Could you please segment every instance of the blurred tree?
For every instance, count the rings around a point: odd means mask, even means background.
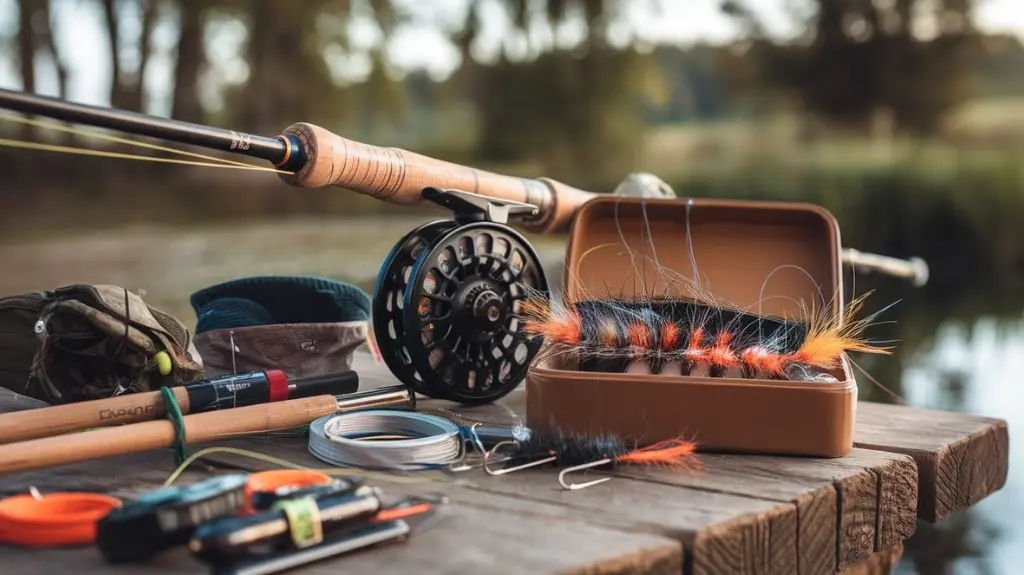
[[[369,104],[378,104],[395,109],[401,109],[401,86],[382,73],[387,62],[385,45],[394,26],[392,2],[373,0],[307,0],[299,7],[287,0],[250,0],[244,12],[249,30],[246,55],[250,73],[247,83],[233,94],[240,111],[240,122],[250,130],[274,133],[298,118],[334,125],[362,115],[367,109],[360,109],[357,116],[351,85],[354,79],[339,76],[338,71],[347,67],[338,63],[359,54],[365,55],[365,48],[352,46],[349,32],[354,20],[361,19],[363,23],[377,24],[383,37],[368,51],[372,67],[362,86],[369,92]],[[328,52],[335,63],[334,67],[328,64]]]
[[[59,50],[52,31],[51,0],[17,0],[19,24],[17,31],[17,52],[23,90],[36,93],[38,85],[36,74],[37,57],[43,55],[49,58],[55,70],[57,78],[57,95],[65,98],[67,82],[67,70],[65,62]],[[21,125],[22,137],[30,137],[32,130],[29,125]],[[59,133],[56,138],[66,139],[67,134]]]
[[[763,82],[793,95],[810,111],[840,125],[851,127],[865,126],[880,113],[890,115],[896,129],[918,134],[935,132],[948,112],[966,100],[969,95],[972,59],[979,40],[973,25],[973,0],[814,0],[815,11],[806,24],[806,34],[794,42],[780,43],[769,38],[755,13],[740,0],[726,0],[722,9],[744,23],[754,42],[753,54],[759,60]]]
[[[726,82],[726,75],[721,72],[731,65],[732,54],[726,49],[710,45],[697,45],[687,51],[674,47],[659,47],[652,54],[665,78],[664,97],[650,106],[646,115],[649,121],[656,123],[674,123],[692,121],[706,121],[723,117],[729,112],[730,96]]]
[[[57,95],[62,98],[66,97],[68,73],[65,61],[54,38],[53,29],[54,22],[51,9],[52,0],[36,0],[37,8],[33,20],[33,25],[40,44],[35,49],[43,48],[50,58],[54,67],[57,78]]]
[[[1024,95],[1024,74],[1021,73],[1024,68],[1024,43],[1021,38],[1013,35],[996,35],[985,38],[983,42],[985,57],[980,60],[976,69],[980,91],[986,95],[1011,95],[1015,96]]]
[[[635,164],[643,132],[642,100],[656,70],[650,57],[633,49],[631,38],[617,46],[612,41],[612,27],[624,23],[625,0],[499,0],[508,21],[497,62],[487,65],[470,63],[471,46],[481,33],[486,0],[473,2],[463,34],[457,38],[464,55],[463,68],[472,67],[468,78],[470,92],[481,116],[481,154],[487,160],[511,162],[533,161],[552,176],[595,185],[611,185]],[[556,31],[574,23],[581,25],[584,31],[582,39],[569,46],[561,45]],[[547,30],[555,40],[546,44],[536,31]]]
[[[405,118],[408,111],[408,100],[404,83],[395,76],[388,58],[388,40],[393,37],[397,26],[404,17],[403,13],[398,12],[390,0],[371,0],[367,16],[373,19],[381,34],[381,41],[375,44],[369,51],[370,62],[372,67],[365,83],[356,87],[361,128],[366,133],[379,133],[400,123]]]
[[[38,39],[33,23],[33,19],[39,4],[39,0],[18,0],[19,17],[18,38],[18,49],[22,88],[26,92],[36,92],[35,61]]]
[[[157,15],[157,0],[102,0],[101,4],[107,29],[107,35],[110,46],[111,83],[110,92],[110,102],[112,106],[133,111],[143,112],[145,102],[143,81],[151,53],[151,38]],[[136,18],[139,31],[137,41],[132,45],[126,45],[123,28],[124,18]],[[129,58],[131,53],[136,54],[133,69],[127,69],[125,60]]]
[[[192,122],[202,122],[205,118],[199,98],[199,83],[200,75],[205,65],[205,54],[203,33],[206,11],[217,3],[206,0],[177,0],[179,16],[179,35],[173,85],[171,117],[181,120]]]

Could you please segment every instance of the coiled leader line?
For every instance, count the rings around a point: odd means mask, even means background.
[[[460,426],[442,417],[413,412],[382,410],[364,410],[345,414],[325,416],[310,423],[309,452],[320,460],[334,466],[412,471],[447,466],[462,459],[464,442]]]

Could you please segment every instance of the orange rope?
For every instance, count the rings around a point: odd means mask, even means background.
[[[121,506],[121,501],[113,497],[88,493],[51,493],[38,497],[31,495],[17,495],[0,500],[0,541],[20,546],[43,547],[92,544],[96,535],[96,523],[114,509]]]

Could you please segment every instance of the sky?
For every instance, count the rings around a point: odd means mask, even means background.
[[[77,0],[54,0],[55,36],[67,61],[70,79],[68,99],[102,106],[107,104],[110,81],[109,50],[104,24],[96,3]],[[663,13],[652,13],[642,8],[648,1],[632,0],[637,9],[631,11],[630,20],[637,33],[650,40],[683,45],[700,41],[723,42],[734,39],[739,30],[718,8],[721,0],[660,0]],[[437,77],[446,77],[459,63],[459,54],[437,31],[425,26],[411,26],[397,33],[390,50],[391,60],[400,69],[424,68]],[[177,31],[171,22],[154,31],[154,50],[144,81],[150,100],[147,112],[167,115]],[[245,63],[237,57],[245,39],[245,29],[239,23],[225,22],[209,30],[209,56],[218,71],[214,76],[223,84],[243,82],[247,74]],[[1011,33],[1024,37],[1024,0],[980,0],[976,21],[982,30],[992,33]],[[763,18],[770,32],[788,36],[795,32],[787,7],[804,3],[799,0],[748,0],[748,4]],[[465,0],[404,0],[424,20],[453,20],[462,12]],[[369,61],[364,57],[333,53],[328,56],[329,65],[340,74],[358,76],[369,68]],[[0,37],[14,35],[17,25],[16,0],[0,0]],[[11,57],[0,53],[0,88],[21,89],[20,79]],[[36,63],[40,93],[56,95],[56,76],[51,64],[44,60]],[[354,30],[358,42],[373,43],[377,32],[366,26]],[[210,82],[203,102],[216,108],[218,83]],[[139,32],[129,27],[123,32],[130,35]]]

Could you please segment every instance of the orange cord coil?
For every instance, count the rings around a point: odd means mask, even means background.
[[[15,545],[33,547],[45,547],[93,544],[96,536],[96,523],[114,509],[122,505],[121,501],[113,497],[88,493],[64,493],[58,492],[37,496],[29,494],[13,496],[0,500],[0,541]]]
[[[262,508],[268,507],[277,496],[280,490],[285,489],[290,490],[331,484],[334,480],[329,476],[320,472],[309,470],[287,469],[280,469],[253,473],[249,478],[245,488],[246,512],[250,513]]]

